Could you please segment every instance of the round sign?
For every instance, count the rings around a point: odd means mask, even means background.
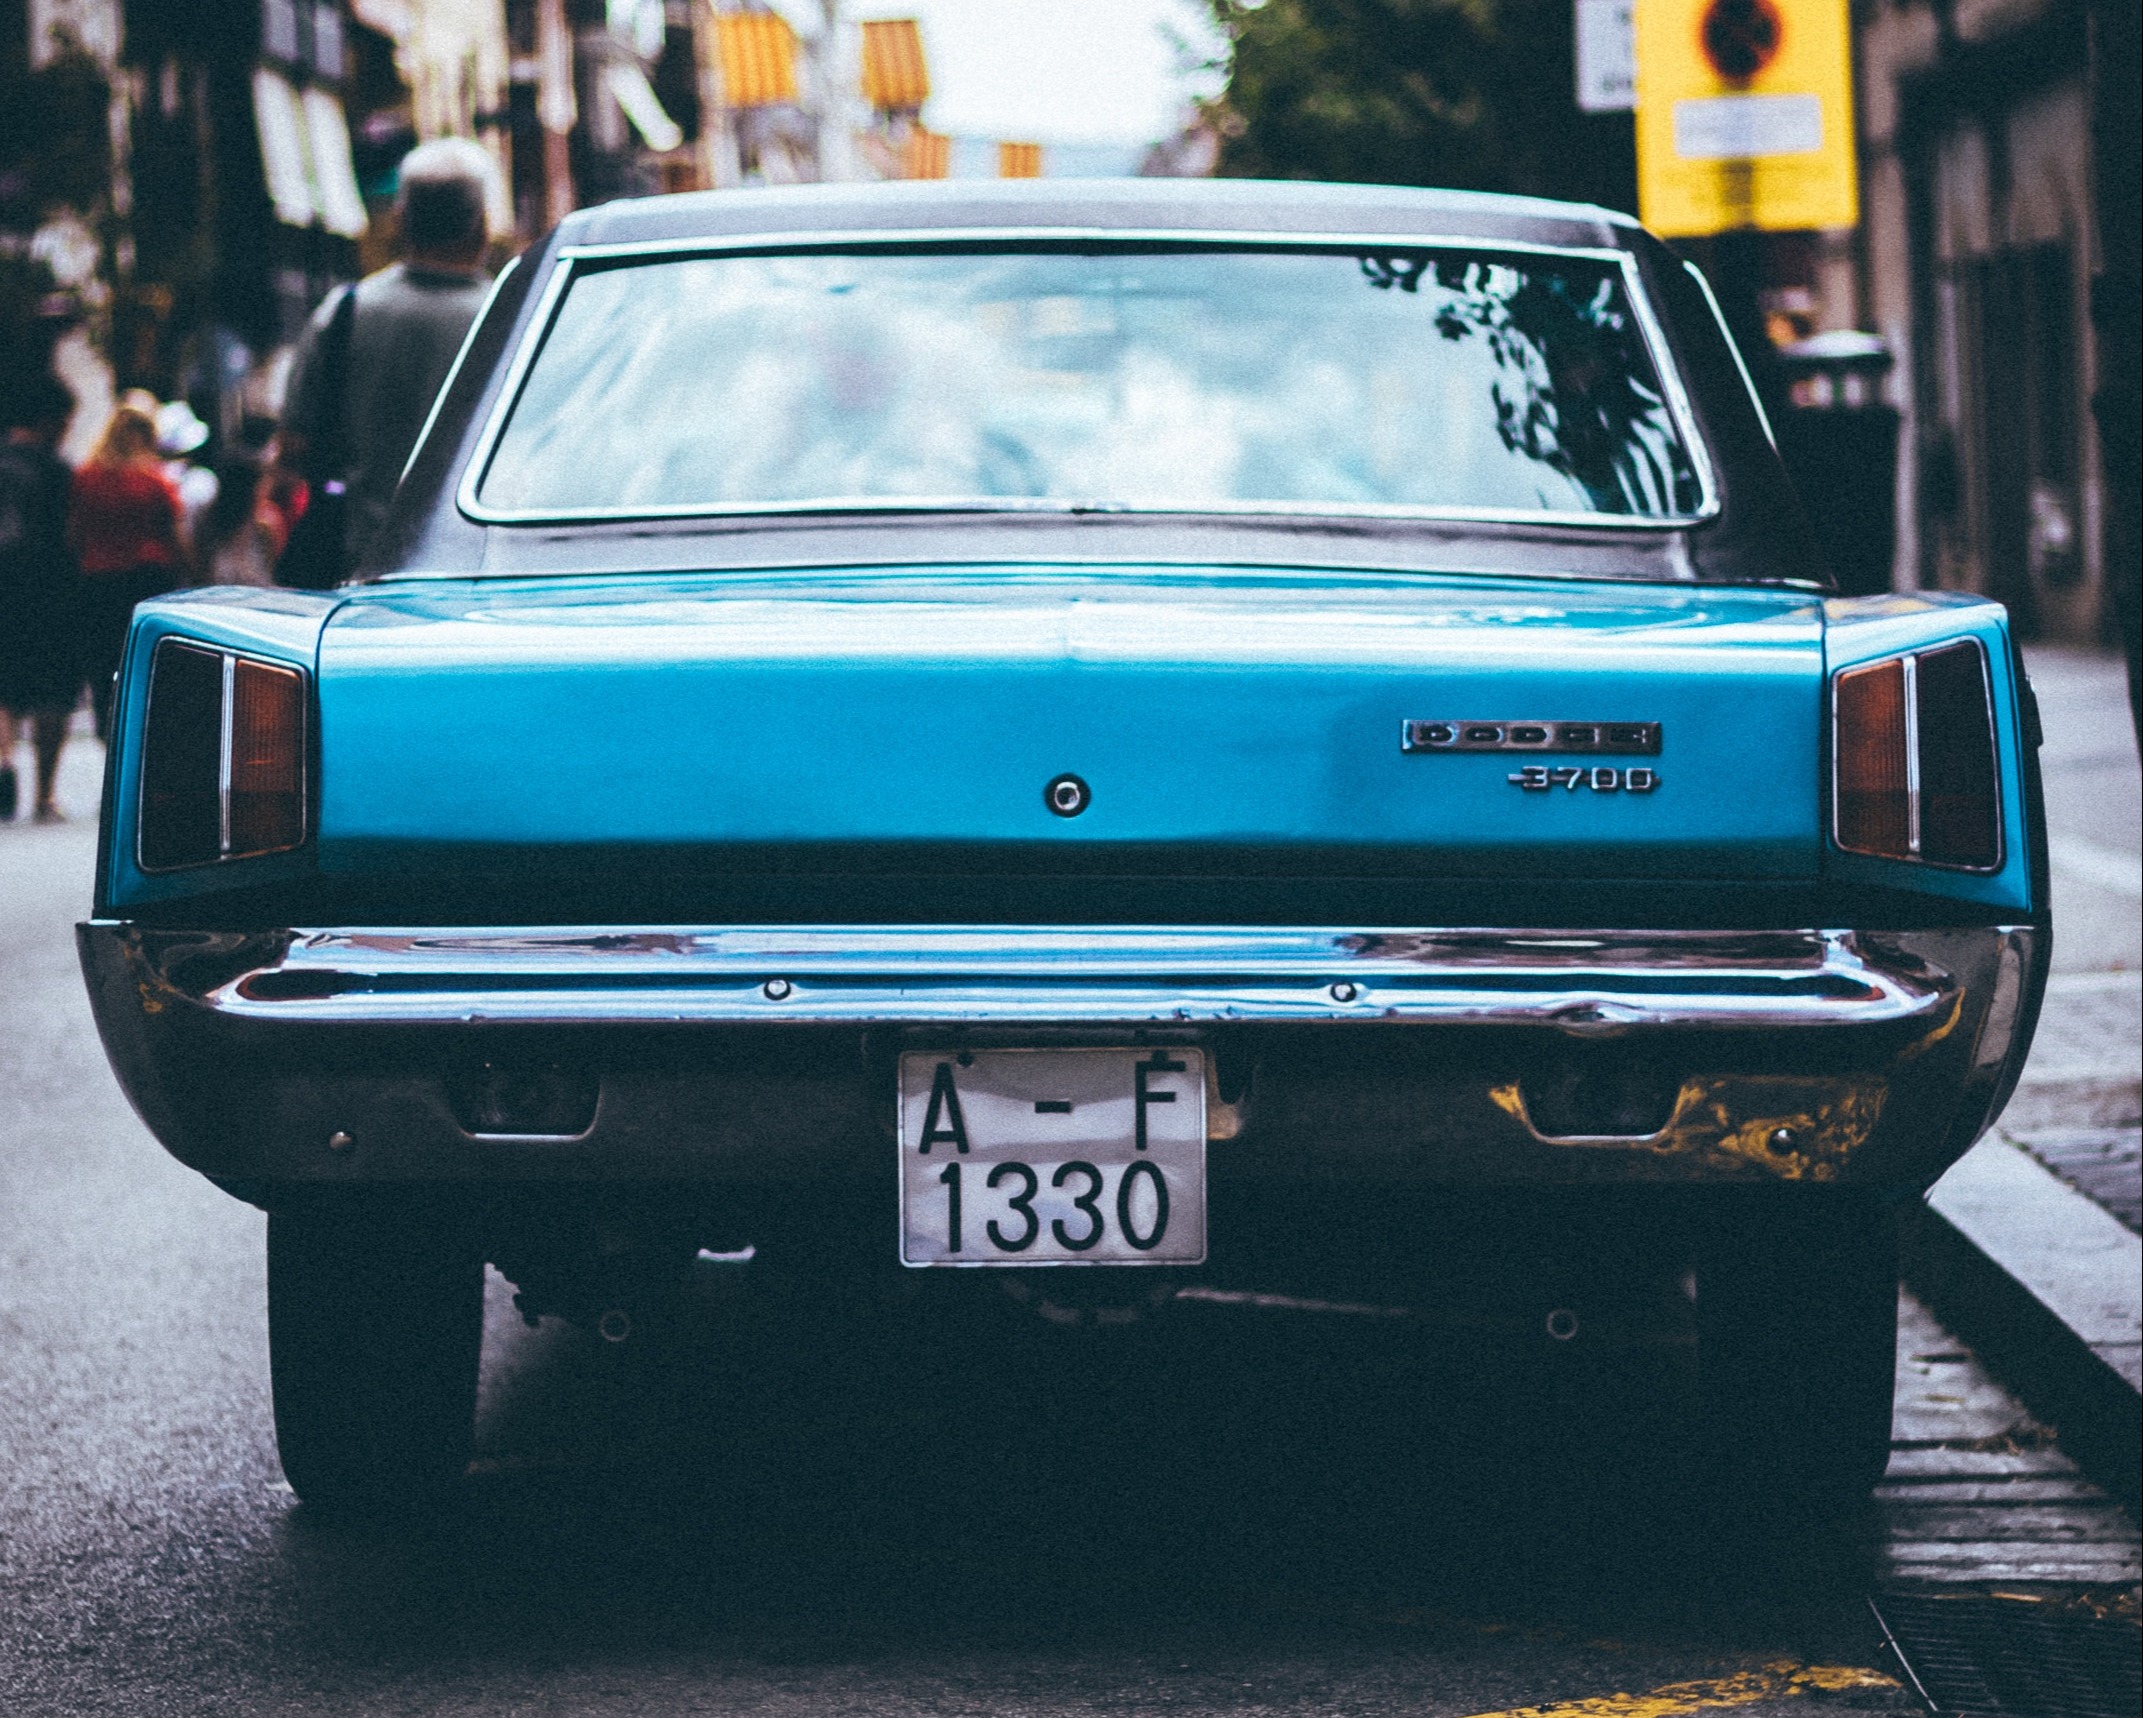
[[[1784,25],[1775,0],[1711,0],[1702,17],[1701,40],[1704,54],[1719,78],[1730,83],[1743,83],[1757,76],[1777,57],[1783,41]]]

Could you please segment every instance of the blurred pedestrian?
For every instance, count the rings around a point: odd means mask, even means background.
[[[301,478],[266,460],[258,450],[239,448],[229,454],[218,474],[220,489],[197,529],[197,560],[205,569],[208,583],[270,587],[275,583],[274,572],[307,489]]]
[[[287,583],[331,585],[355,567],[388,512],[399,478],[435,398],[485,297],[488,281],[482,265],[488,237],[487,214],[495,172],[489,153],[468,139],[444,138],[421,144],[401,161],[397,204],[406,259],[332,294],[314,314],[298,346],[279,435],[280,458],[309,482],[313,495],[294,531],[278,576]]]
[[[0,584],[0,821],[12,820],[18,809],[19,784],[13,761],[19,730],[27,727],[35,755],[34,818],[41,823],[61,820],[54,793],[58,764],[82,677],[78,566],[67,537],[73,475],[56,450],[76,407],[72,394],[48,372],[15,383],[0,402]]]
[[[107,737],[112,685],[124,648],[135,604],[183,584],[187,565],[182,536],[183,502],[159,455],[154,417],[133,404],[118,405],[94,452],[75,477],[69,534],[82,569],[83,663],[90,685],[99,738]]]
[[[197,572],[206,572],[207,558],[200,544],[201,522],[220,494],[220,480],[213,468],[196,458],[211,438],[211,430],[184,399],[158,403],[149,395],[146,402],[157,431],[158,451],[181,499],[182,538],[186,545],[190,563]]]

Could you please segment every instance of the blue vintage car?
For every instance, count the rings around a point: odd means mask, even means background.
[[[1836,599],[1704,280],[1627,219],[1594,208],[1428,191],[1290,184],[1130,182],[814,188],[650,199],[579,212],[503,276],[434,412],[367,569],[337,592],[192,590],[139,609],[123,669],[85,974],[113,1065],[145,1121],[178,1158],[268,1213],[273,1389],[285,1471],[306,1499],[380,1504],[450,1482],[468,1456],[487,1259],[537,1312],[624,1323],[703,1248],[976,1322],[1012,1298],[1064,1324],[1107,1323],[1200,1296],[1354,1296],[1501,1322],[1520,1341],[1588,1340],[1664,1303],[1695,1342],[1707,1480],[1732,1497],[1850,1493],[1882,1469],[1896,1314],[1893,1221],[1999,1112],[2028,1046],[2050,948],[2033,705],[2001,607],[1955,594]]]

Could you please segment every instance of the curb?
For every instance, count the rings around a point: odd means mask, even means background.
[[[2038,1417],[2057,1428],[2060,1443],[2103,1488],[2133,1511],[2143,1504],[2138,1440],[2143,1438],[2143,1239],[2004,1138],[1989,1134],[1951,1168],[1902,1226],[1904,1277],[1944,1322],[1975,1349]]]

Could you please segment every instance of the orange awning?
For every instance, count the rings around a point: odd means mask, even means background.
[[[1042,145],[1032,142],[999,142],[998,147],[998,175],[1003,178],[1040,178],[1043,174]]]
[[[863,22],[862,27],[862,90],[870,106],[882,112],[915,111],[929,98],[930,86],[918,22],[912,18]]]
[[[772,12],[736,12],[716,14],[716,50],[721,72],[725,104],[733,109],[797,103],[799,96],[796,67],[797,39],[786,19]]]
[[[903,152],[903,177],[910,179],[944,179],[950,177],[951,137],[936,133],[918,125],[909,131]]]

